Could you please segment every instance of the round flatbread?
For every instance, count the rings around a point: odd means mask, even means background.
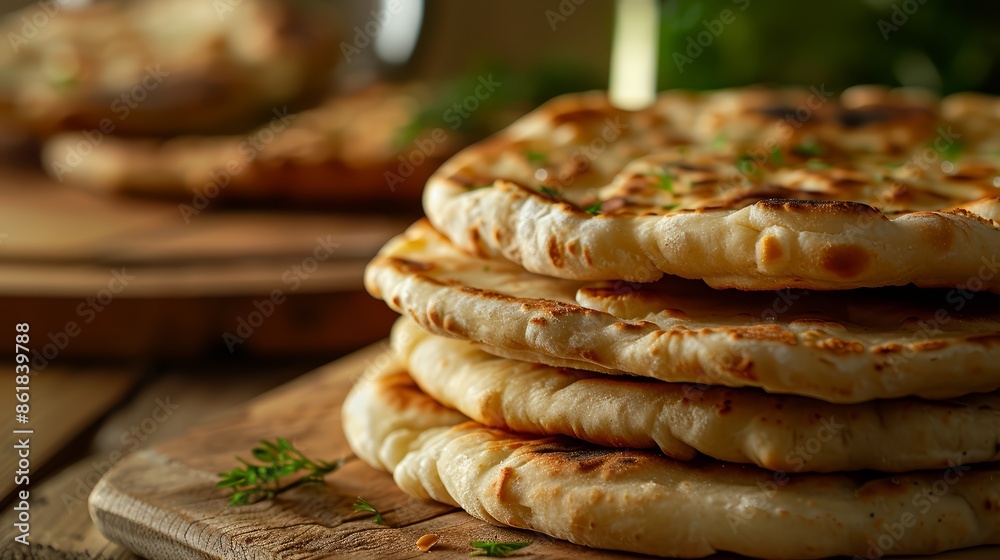
[[[396,358],[374,362],[359,381],[352,387],[351,397],[345,400],[342,410],[342,422],[348,443],[357,456],[374,467],[391,472],[414,441],[436,428],[446,429],[469,420],[463,414],[441,406],[422,393]],[[372,414],[371,406],[385,400],[393,413],[385,415]]]
[[[846,555],[927,554],[945,550],[1000,542],[1000,472],[995,465],[954,466],[946,470],[896,475],[787,474],[714,461],[686,463],[645,451],[609,449],[563,437],[539,438],[486,427],[475,422],[453,423],[456,413],[419,392],[400,370],[390,367],[368,373],[348,395],[342,412],[351,448],[371,466],[391,472],[399,488],[412,495],[461,507],[474,516],[489,523],[533,530],[587,546],[674,557],[703,557],[720,550],[769,559],[816,558]]]
[[[0,20],[5,46],[0,49],[0,121],[11,128],[42,137],[64,130],[89,132],[88,141],[78,148],[74,161],[82,159],[109,134],[159,134],[201,133],[244,130],[268,118],[272,110],[287,105],[315,103],[327,89],[340,54],[334,32],[338,21],[331,8],[313,0],[244,0],[229,3],[194,0],[150,0],[95,2],[59,1],[42,5],[34,3]]]
[[[802,395],[840,404],[909,396],[941,399],[1000,389],[1000,297],[992,293],[908,288],[886,288],[840,292],[785,290],[774,292],[746,292],[710,289],[704,283],[668,277],[650,284],[563,280],[532,274],[506,260],[470,256],[453,245],[423,220],[387,244],[369,265],[364,276],[368,291],[434,334],[480,342],[489,352],[523,360],[614,374],[628,374],[670,381],[765,389],[770,392]]]
[[[748,89],[696,94],[667,91],[650,108],[632,113],[613,108],[603,93],[573,94],[552,100],[502,132],[459,153],[430,178],[424,194],[424,208],[432,224],[466,252],[512,260],[533,272],[567,279],[653,281],[665,274],[703,280],[713,287],[763,290],[793,287],[828,290],[913,284],[928,287],[1000,287],[1000,274],[982,274],[984,264],[996,258],[1000,240],[1000,160],[995,129],[990,136],[973,123],[989,103],[966,96],[945,102],[954,121],[939,121],[939,103],[912,92],[857,88],[836,99],[820,91]]]
[[[947,401],[896,399],[849,405],[837,405],[798,396],[774,395],[757,390],[670,383],[630,378],[626,379],[492,356],[468,342],[428,334],[411,320],[403,317],[393,328],[392,345],[400,362],[423,391],[438,402],[486,426],[541,436],[566,435],[604,446],[659,450],[678,460],[693,460],[701,453],[727,462],[755,464],[779,472],[829,472],[867,469],[900,472],[1000,460],[1000,393],[972,395]]]
[[[243,135],[217,136],[185,136],[162,140],[108,137],[72,166],[67,163],[78,146],[87,144],[85,133],[65,133],[48,140],[43,149],[42,160],[48,173],[63,183],[99,191],[191,199],[195,197],[229,200],[282,200],[323,203],[379,202],[412,202],[417,199],[429,174],[459,147],[459,138],[440,129],[423,131],[414,142],[400,144],[401,131],[415,120],[431,91],[415,85],[397,86],[381,84],[349,94],[330,97],[318,107],[297,114],[277,109],[266,124]]]

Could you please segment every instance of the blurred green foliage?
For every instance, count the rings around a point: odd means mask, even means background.
[[[438,127],[448,127],[461,133],[468,142],[480,139],[502,128],[549,99],[565,93],[605,88],[606,84],[600,75],[578,61],[548,58],[543,58],[525,70],[515,71],[500,62],[492,61],[483,64],[476,70],[435,84],[434,102],[425,106],[412,122],[402,129],[396,139],[397,145],[401,146],[409,144],[425,131]],[[487,76],[489,81],[500,84],[491,94],[477,101],[474,110],[462,111],[459,105],[470,96]]]
[[[859,83],[877,83],[927,87],[945,93],[970,89],[1000,94],[1000,2],[948,2],[941,0],[863,0],[779,2],[774,0],[665,0],[661,31],[659,89],[682,88],[705,89],[758,83],[820,85],[837,90]]]

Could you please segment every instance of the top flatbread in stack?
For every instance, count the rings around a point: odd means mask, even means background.
[[[976,116],[964,108],[979,99],[961,95],[938,104],[908,92],[861,89],[822,102],[810,91],[741,90],[703,94],[665,93],[650,108],[633,113],[615,109],[601,92],[554,99],[489,140],[462,152],[432,176],[424,193],[424,208],[433,225],[466,252],[507,258],[533,272],[570,279],[620,279],[647,283],[665,274],[702,279],[713,287],[757,290],[786,288],[839,289],[907,284],[998,289],[1000,274],[982,275],[983,266],[996,261],[1000,238],[1000,185],[995,136],[974,135]],[[939,112],[955,120],[939,124]]]
[[[456,504],[486,522],[531,529],[588,546],[690,558],[720,550],[768,558],[920,554],[1000,542],[996,390],[1000,388],[1000,295],[1000,262],[998,136],[989,126],[1000,114],[996,99],[963,93],[940,102],[916,92],[856,87],[835,100],[818,91],[749,89],[696,94],[669,92],[643,112],[618,111],[599,93],[561,97],[449,161],[430,180],[423,199],[428,218],[387,244],[366,270],[366,288],[406,317],[392,333],[398,370],[372,374],[357,385],[344,407],[349,442],[363,460],[392,473],[399,487],[415,496]]]

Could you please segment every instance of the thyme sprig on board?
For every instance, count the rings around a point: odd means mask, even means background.
[[[469,544],[476,550],[470,555],[475,556],[498,557],[508,557],[512,552],[528,546],[533,542],[504,542],[482,541],[473,541]]]
[[[229,487],[235,490],[228,505],[233,506],[252,504],[264,500],[270,499],[281,493],[305,484],[322,483],[324,476],[339,469],[344,463],[343,459],[330,462],[310,459],[284,439],[278,437],[274,442],[261,440],[260,445],[252,450],[252,456],[263,464],[254,464],[240,457],[235,458],[245,466],[235,468],[230,471],[219,473],[220,480],[215,487]],[[281,479],[292,475],[304,470],[306,475],[284,486],[280,484]]]

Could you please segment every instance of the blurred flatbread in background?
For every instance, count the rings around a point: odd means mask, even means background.
[[[61,130],[97,130],[104,134],[169,134],[244,130],[263,121],[273,108],[317,101],[330,85],[332,69],[338,60],[335,16],[327,5],[311,0],[244,0],[232,3],[197,0],[141,0],[133,2],[101,2],[79,6],[54,1],[47,11],[37,3],[6,17],[0,27],[10,46],[0,49],[0,120],[14,128],[42,137]]]
[[[411,132],[407,128],[415,121],[432,91],[419,85],[377,85],[351,94],[331,96],[318,107],[297,114],[274,111],[269,122],[246,134],[222,136],[184,136],[163,140],[105,137],[98,143],[89,143],[85,133],[65,133],[50,139],[43,148],[43,165],[51,176],[67,184],[105,192],[133,193],[186,199],[199,194],[224,199],[258,199],[345,203],[363,201],[411,202],[417,199],[427,177],[449,156],[462,146],[461,134],[443,126]],[[91,152],[82,156],[81,149]]]

